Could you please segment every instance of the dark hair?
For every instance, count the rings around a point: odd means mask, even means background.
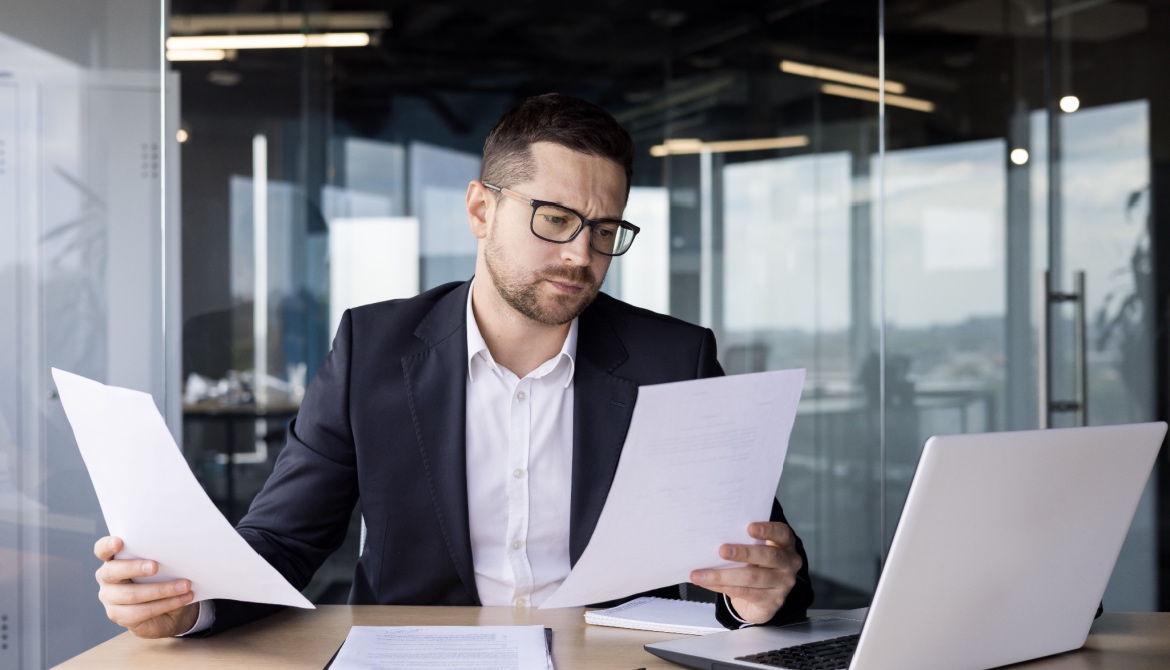
[[[533,143],[542,141],[557,144],[577,152],[609,159],[624,169],[628,196],[633,169],[634,145],[631,137],[606,110],[588,101],[555,93],[550,93],[529,98],[509,109],[493,126],[484,144],[481,180],[504,187],[532,179],[536,168],[530,148]]]

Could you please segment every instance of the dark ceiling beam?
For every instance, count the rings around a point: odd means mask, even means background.
[[[621,123],[626,124],[645,116],[660,114],[674,108],[697,100],[717,98],[720,94],[733,88],[742,81],[738,74],[725,74],[700,79],[690,83],[680,83],[672,90],[667,92],[647,104],[636,106],[614,114],[615,118]]]
[[[415,5],[409,9],[398,13],[399,31],[395,34],[408,38],[416,38],[430,35],[445,24],[453,17],[458,15],[463,10],[455,4],[426,2]]]
[[[229,13],[256,13],[264,10],[269,3],[269,0],[237,0]]]
[[[706,26],[687,31],[685,30],[671,35],[671,55],[675,58],[679,58],[717,47],[737,39],[746,39],[750,36],[764,27],[762,22],[755,16],[739,16],[712,26]]]
[[[779,0],[781,1],[769,3],[763,7],[761,13],[765,22],[770,23],[775,23],[826,3],[829,0]]]

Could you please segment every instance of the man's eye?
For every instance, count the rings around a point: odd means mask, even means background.
[[[568,217],[560,216],[547,215],[543,218],[549,223],[553,225],[560,226],[564,225],[568,223]]]
[[[613,230],[608,229],[604,228],[597,229],[597,236],[604,239],[607,239],[611,237],[615,234]]]

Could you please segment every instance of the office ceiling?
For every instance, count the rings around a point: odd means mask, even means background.
[[[221,89],[235,85],[250,92],[245,106],[260,113],[278,113],[299,102],[288,95],[328,97],[334,118],[360,134],[377,135],[398,100],[423,101],[456,137],[483,132],[480,108],[466,101],[485,96],[514,99],[552,90],[585,95],[610,108],[641,140],[701,133],[704,139],[729,139],[777,132],[775,127],[876,119],[873,103],[819,95],[817,82],[777,73],[781,58],[873,75],[877,74],[878,3],[854,0],[773,0],[769,2],[636,0],[554,3],[531,1],[467,0],[396,2],[353,0],[319,3],[290,0],[172,0],[172,15],[180,21],[211,15],[305,16],[300,12],[384,12],[389,27],[372,31],[376,45],[350,49],[239,51],[231,62],[175,64],[184,76],[184,109],[228,105]],[[937,102],[937,111],[926,116],[892,110],[915,129],[909,142],[1002,136],[1010,113],[1022,101],[1031,109],[1042,107],[1043,45],[1043,0],[886,0],[887,76],[908,86],[907,94]],[[1092,49],[1109,49],[1148,29],[1147,3],[1116,0],[1070,0],[1055,3],[1063,21],[1057,36],[1077,49],[1062,48],[1061,81],[1085,81],[1094,76]],[[1115,77],[1092,83],[1104,98],[1127,99]],[[498,105],[481,111],[494,119]]]
[[[877,74],[876,4],[842,0],[795,0],[767,2],[701,2],[626,1],[559,3],[527,2],[379,2],[347,0],[305,7],[310,12],[387,12],[391,26],[374,32],[377,44],[366,48],[332,49],[319,66],[313,53],[302,61],[297,54],[274,51],[238,51],[233,62],[176,64],[186,79],[201,79],[195,96],[216,97],[215,84],[246,83],[250,90],[289,88],[300,81],[302,64],[328,74],[333,102],[341,119],[367,129],[377,125],[395,99],[405,96],[425,100],[455,133],[468,132],[478,124],[449,100],[461,94],[500,95],[516,99],[551,90],[586,94],[661,137],[667,114],[685,114],[726,105],[742,105],[761,92],[752,90],[751,72],[775,77],[781,57],[801,58]],[[203,15],[278,13],[300,4],[268,0],[174,0],[171,14],[181,22]],[[768,106],[791,101],[782,91],[768,93]],[[801,85],[797,97],[810,99],[815,87]],[[660,104],[669,95],[674,105]]]

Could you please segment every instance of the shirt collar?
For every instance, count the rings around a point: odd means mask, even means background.
[[[472,306],[472,296],[474,288],[474,278],[469,288],[466,309],[468,368],[468,377],[471,382],[475,382],[473,361],[478,355],[490,370],[496,371],[497,365],[492,357],[476,321]],[[575,358],[578,336],[578,318],[574,318],[560,352],[551,359],[537,368],[531,375],[540,378],[555,370],[560,359],[565,358],[568,363],[568,373],[565,379],[564,388],[568,387],[575,375]]]

